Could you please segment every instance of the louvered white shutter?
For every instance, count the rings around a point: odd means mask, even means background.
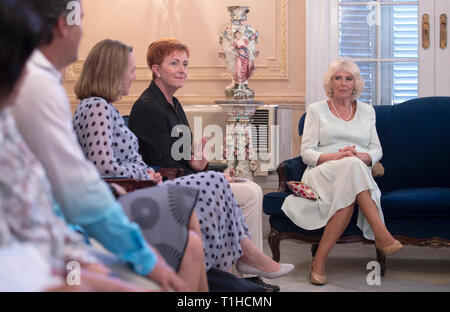
[[[418,1],[377,1],[378,5],[374,2],[339,0],[339,55],[354,59],[360,67],[366,86],[360,100],[373,105],[385,105],[396,104],[418,96]]]

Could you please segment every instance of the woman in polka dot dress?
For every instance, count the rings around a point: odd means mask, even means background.
[[[104,40],[96,45],[88,56],[75,89],[77,96],[81,101],[73,118],[74,128],[86,157],[92,161],[103,177],[120,177],[146,180],[155,179],[161,184],[161,177],[144,163],[138,151],[139,147],[137,138],[126,125],[122,117],[112,103],[128,94],[132,82],[136,77],[134,73],[135,65],[132,49],[118,41]],[[239,205],[234,197],[229,184],[222,173],[207,171],[164,182],[164,185],[188,186],[199,190],[199,196],[195,209],[197,214],[204,245],[206,270],[212,267],[227,271],[231,270],[232,265],[237,261],[237,269],[241,274],[248,273],[270,278],[277,278],[293,270],[293,264],[278,264],[259,251],[250,240],[247,227]],[[125,56],[121,56],[120,50],[128,51]],[[118,84],[121,88],[111,88]],[[118,79],[120,83],[113,82]]]

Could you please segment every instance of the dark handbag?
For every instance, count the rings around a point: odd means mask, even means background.
[[[210,292],[266,292],[265,288],[253,282],[243,278],[239,278],[232,274],[218,269],[210,268],[207,272],[207,278]]]

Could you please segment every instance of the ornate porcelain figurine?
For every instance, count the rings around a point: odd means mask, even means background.
[[[255,69],[254,59],[260,54],[256,49],[256,45],[258,36],[258,32],[246,23],[249,10],[249,6],[229,6],[228,10],[231,16],[231,26],[226,27],[220,35],[219,42],[222,47],[222,52],[219,52],[219,57],[224,58],[228,69],[233,73],[233,79],[231,84],[225,88],[226,99],[243,100],[253,100],[255,92],[248,87],[248,81]]]

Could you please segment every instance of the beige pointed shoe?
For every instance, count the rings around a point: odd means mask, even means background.
[[[327,276],[318,274],[313,270],[312,261],[310,264],[310,281],[312,284],[320,286],[326,284],[327,282]]]
[[[398,240],[394,240],[396,241],[392,244],[384,247],[379,246],[375,241],[375,247],[382,252],[387,256],[391,255],[397,252],[404,247],[403,246]]]

